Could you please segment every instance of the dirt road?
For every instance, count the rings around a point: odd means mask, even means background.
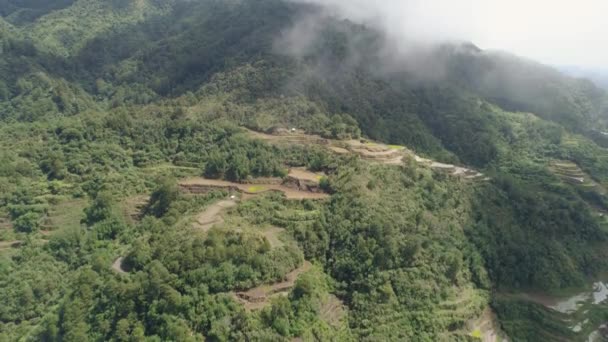
[[[262,285],[251,289],[247,291],[233,293],[236,300],[244,305],[247,310],[258,310],[263,308],[270,304],[270,299],[276,296],[287,295],[294,286],[296,281],[301,274],[307,272],[313,266],[307,261],[305,261],[302,266],[298,268],[286,275],[286,279],[283,281],[268,285]]]

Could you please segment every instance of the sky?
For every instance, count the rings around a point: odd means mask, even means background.
[[[396,39],[424,41],[469,41],[484,49],[503,50],[548,64],[558,66],[571,65],[608,70],[608,0],[424,0],[295,0],[302,2],[311,2],[326,5],[335,14],[356,21],[379,26]]]

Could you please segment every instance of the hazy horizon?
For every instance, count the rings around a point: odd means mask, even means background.
[[[471,42],[483,49],[505,51],[535,60],[553,66],[576,66],[594,69],[608,69],[608,26],[604,25],[604,16],[608,11],[608,3],[597,0],[583,0],[575,2],[540,0],[533,2],[522,0],[503,1],[465,0],[455,1],[439,0],[295,0],[325,5],[332,12],[349,19],[379,27],[398,39],[433,42],[452,41],[464,41]]]

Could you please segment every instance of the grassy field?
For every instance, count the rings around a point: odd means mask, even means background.
[[[389,149],[394,150],[404,150],[405,148],[404,146],[396,145],[387,145]]]
[[[268,190],[268,188],[262,185],[254,185],[247,188],[247,192],[252,193],[258,193],[263,192]]]
[[[69,228],[76,228],[80,227],[80,222],[84,215],[83,211],[88,204],[88,200],[84,199],[76,199],[62,198],[56,205],[52,205],[49,210],[48,216],[43,219],[42,229],[51,231]]]

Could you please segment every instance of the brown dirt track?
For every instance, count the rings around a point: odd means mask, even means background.
[[[268,192],[273,191],[281,192],[285,195],[287,199],[293,200],[312,199],[324,199],[329,198],[329,195],[324,193],[315,193],[307,191],[297,190],[283,185],[273,184],[243,184],[220,180],[201,178],[192,178],[181,181],[179,184],[183,190],[194,193],[204,193],[214,189],[222,189],[230,191],[236,191],[250,195],[257,195]],[[251,190],[255,188],[255,192]]]
[[[233,294],[236,300],[244,305],[245,309],[250,311],[254,310],[258,310],[263,308],[270,304],[270,300],[274,297],[288,294],[290,290],[294,287],[296,281],[301,274],[307,272],[313,266],[307,261],[305,261],[302,266],[298,268],[286,275],[286,279],[284,281],[268,285],[264,285],[242,292],[237,292]]]

